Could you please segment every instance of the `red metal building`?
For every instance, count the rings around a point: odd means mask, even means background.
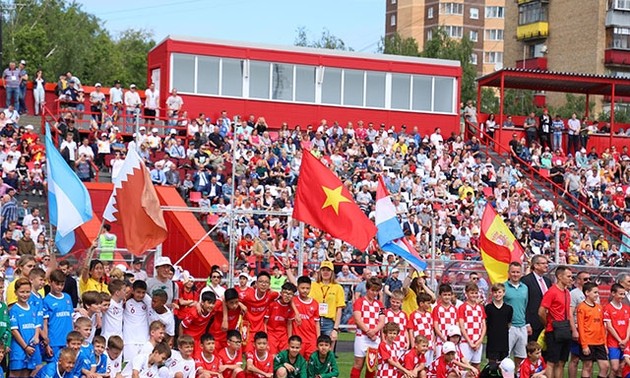
[[[190,118],[202,112],[213,119],[224,109],[231,116],[264,116],[271,127],[276,128],[286,121],[291,128],[296,125],[317,124],[323,119],[327,119],[329,124],[336,120],[342,125],[360,120],[377,124],[419,126],[423,134],[440,125],[444,133],[459,130],[459,115],[461,68],[457,61],[359,53],[296,47],[281,47],[174,36],[169,36],[148,53],[148,82],[154,82],[160,93],[160,102],[163,107],[171,89],[176,88],[184,101],[184,107]]]

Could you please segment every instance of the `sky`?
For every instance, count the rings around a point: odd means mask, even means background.
[[[281,45],[293,45],[299,27],[306,27],[310,40],[319,39],[323,29],[327,29],[356,51],[367,52],[376,52],[380,40],[384,33],[386,0],[206,0],[110,0],[106,1],[78,0],[83,10],[96,16],[102,20],[104,26],[114,36],[129,28],[144,29],[153,32],[155,41],[159,42],[170,34],[206,38]]]

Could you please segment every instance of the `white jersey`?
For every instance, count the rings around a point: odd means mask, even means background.
[[[96,330],[97,326],[97,315],[95,312],[91,317],[87,317],[91,320],[92,327],[90,335],[86,341],[87,342],[91,344],[95,335]],[[80,312],[76,311],[72,313],[73,324],[78,319],[82,317],[86,317],[87,316],[83,316]]]
[[[195,377],[195,363],[194,359],[190,358],[187,360],[183,359],[179,351],[171,351],[171,358],[164,365],[169,368],[170,375],[174,377],[176,373],[180,372],[183,374],[183,378],[191,378]]]
[[[105,376],[106,377],[115,378],[117,374],[122,372],[122,354],[121,354],[114,360],[112,360],[108,355],[108,359],[107,370]]]
[[[106,312],[102,314],[102,319],[101,334],[107,341],[110,336],[117,335],[119,336],[123,334],[123,323],[124,301],[117,302],[111,299],[110,305]]]
[[[140,350],[139,354],[143,355],[146,354],[151,354],[153,351],[155,347],[155,345],[150,341],[146,341],[148,342],[145,342]]]
[[[162,314],[158,314],[156,311],[149,307],[149,324],[156,320],[160,322],[165,325],[165,333],[171,337],[175,335],[175,320],[172,312],[166,307],[166,312]]]
[[[159,372],[159,368],[157,364],[149,365],[149,354],[139,354],[132,360],[131,364],[131,371],[129,377],[131,377],[134,370],[139,372],[138,377],[141,378],[153,378],[158,377]],[[124,373],[123,376],[128,377]],[[127,371],[126,367],[124,371]]]
[[[143,300],[139,302],[132,298],[128,299],[125,304],[123,315],[123,338],[125,343],[134,344],[144,344],[149,338],[149,333],[148,310],[150,308],[151,300],[146,294]]]

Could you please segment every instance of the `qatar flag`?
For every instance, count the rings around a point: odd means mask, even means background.
[[[167,236],[167,229],[156,191],[150,178],[150,174],[143,162],[135,150],[131,149],[128,153],[121,169],[117,176],[112,178],[114,186],[113,192],[105,209],[103,217],[110,222],[118,222],[122,227],[127,249],[135,255],[143,255],[146,250],[154,248],[165,240]]]

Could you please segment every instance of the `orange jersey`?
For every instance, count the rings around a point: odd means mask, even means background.
[[[579,342],[582,348],[584,348],[590,345],[604,345],[606,342],[606,334],[603,319],[603,310],[600,304],[589,305],[584,301],[577,306],[577,327],[579,335]]]

